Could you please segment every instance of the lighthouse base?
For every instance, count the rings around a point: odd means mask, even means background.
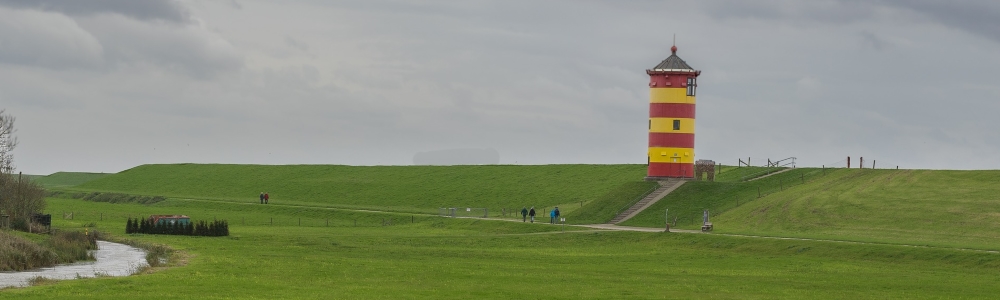
[[[646,180],[659,180],[669,178],[694,178],[695,173],[694,170],[694,165],[691,163],[663,163],[653,162],[648,164],[648,170]]]

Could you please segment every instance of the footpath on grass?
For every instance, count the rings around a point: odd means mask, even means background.
[[[1000,255],[1000,251],[979,249],[952,247],[939,247],[935,246],[893,243],[865,242],[860,241],[825,239],[757,235],[717,233],[705,232],[699,230],[679,229],[671,228],[669,233],[698,234],[712,234],[724,236],[764,239],[796,240],[867,245],[881,245],[937,249],[946,249],[987,253],[996,253]],[[665,228],[624,226],[609,224],[591,224],[583,225],[553,224],[543,221],[539,221],[531,224],[554,226],[566,226],[593,229],[588,231],[624,231],[654,233],[665,233]],[[332,210],[356,212],[373,213],[399,215],[438,216],[435,214],[371,210],[317,206],[285,204],[272,204],[265,205],[273,206]],[[256,203],[219,200],[184,198],[171,198],[172,200],[209,202],[230,204],[249,205],[262,205]],[[517,219],[472,217],[462,216],[452,218],[515,222],[523,222]],[[555,232],[548,232],[545,234],[559,233]],[[565,232],[579,232],[579,230]]]

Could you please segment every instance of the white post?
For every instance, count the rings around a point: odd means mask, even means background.
[[[665,232],[670,232],[669,216],[668,211],[669,213],[669,209],[666,209],[665,212]]]

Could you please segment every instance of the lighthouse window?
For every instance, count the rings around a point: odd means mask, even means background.
[[[687,96],[695,96],[696,86],[696,78],[692,77],[688,77],[690,78],[687,78]]]
[[[673,120],[673,130],[680,130],[681,123],[680,120]]]

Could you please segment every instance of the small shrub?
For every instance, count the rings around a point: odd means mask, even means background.
[[[28,280],[28,284],[32,286],[37,286],[53,284],[57,282],[57,280],[52,279],[40,276],[36,276],[36,277],[31,278]]]
[[[166,200],[166,197],[162,196],[153,196],[135,195],[120,193],[92,192],[88,193],[72,193],[61,191],[51,191],[46,193],[46,196],[60,198],[81,199],[87,201],[113,203],[134,203],[147,205],[157,203]]]

